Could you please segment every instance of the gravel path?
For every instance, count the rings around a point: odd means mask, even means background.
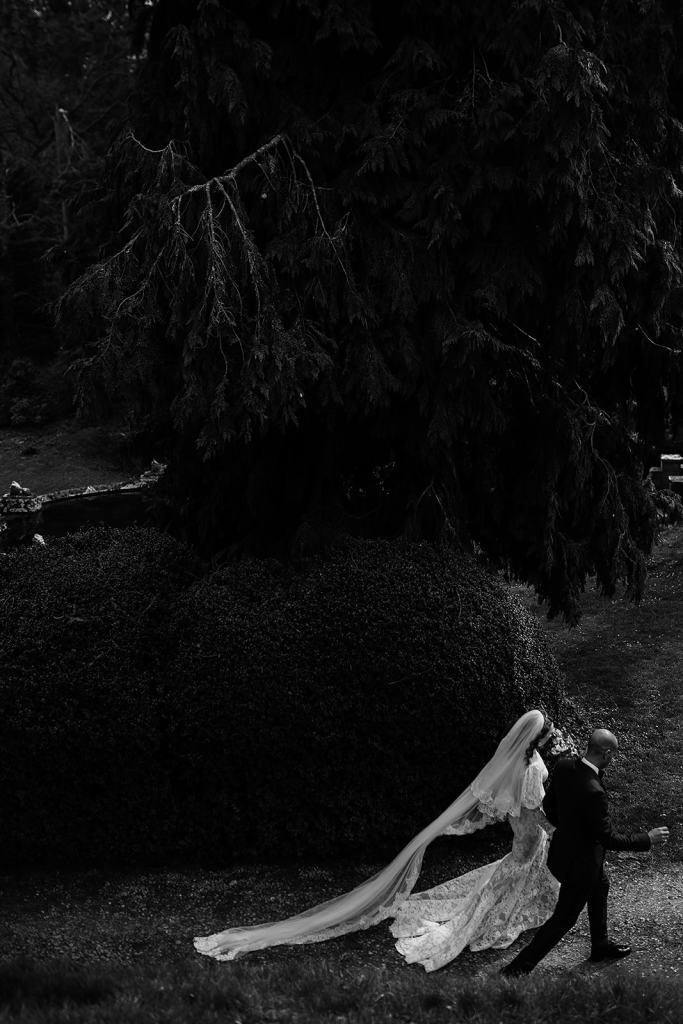
[[[198,959],[192,948],[192,936],[228,925],[282,917],[356,884],[359,869],[270,867],[226,871],[189,870],[142,874],[106,874],[100,872],[33,874],[0,877],[0,938],[4,956],[25,956],[36,962],[54,959],[81,965],[126,965]],[[631,943],[635,952],[625,960],[594,965],[588,963],[589,935],[585,911],[576,926],[537,968],[544,973],[613,971],[683,978],[683,873],[680,862],[657,852],[653,854],[610,854],[610,931],[614,940]],[[395,951],[387,925],[320,945],[277,948],[252,954],[245,961],[256,965],[276,962],[319,963],[322,958],[357,970],[423,971],[418,965],[407,966]],[[510,949],[473,953],[467,951],[435,976],[482,976],[496,973],[529,938],[524,936]],[[422,887],[469,868],[468,863],[450,864],[438,856],[420,881]],[[480,850],[475,861],[482,862]]]
[[[622,961],[605,962],[594,965],[587,961],[590,945],[587,917],[585,911],[576,926],[539,966],[539,970],[556,972],[576,968],[593,972],[613,970],[644,975],[656,973],[683,978],[683,873],[680,862],[667,862],[656,853],[647,855],[625,854],[611,854],[609,867],[610,881],[609,922],[611,938],[632,945],[633,953]]]

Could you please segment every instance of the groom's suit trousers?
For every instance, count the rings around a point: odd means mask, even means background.
[[[552,915],[539,929],[532,940],[520,953],[513,962],[524,970],[532,970],[576,923],[583,909],[587,906],[589,921],[592,947],[596,948],[608,940],[607,923],[607,902],[609,890],[609,880],[603,868],[594,883],[587,885],[585,874],[581,872],[561,882],[557,905]]]

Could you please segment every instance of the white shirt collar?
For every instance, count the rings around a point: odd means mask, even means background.
[[[581,760],[584,764],[588,765],[596,774],[599,774],[599,769],[593,763],[589,761],[584,757],[582,757]]]

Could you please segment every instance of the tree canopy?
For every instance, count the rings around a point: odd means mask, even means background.
[[[592,574],[608,595],[621,578],[639,596],[656,523],[643,478],[643,444],[660,441],[680,410],[682,73],[681,4],[663,0],[509,0],[428,0],[387,5],[373,0],[132,0],[140,62],[134,119],[111,152],[108,183],[113,217],[101,256],[62,298],[62,324],[80,350],[80,400],[131,409],[138,427],[166,440],[171,454],[167,486],[191,536],[208,548],[263,553],[305,551],[336,530],[479,545],[494,561],[534,584],[550,610],[575,622],[585,579]]]
[[[0,358],[27,354],[39,358],[53,355],[59,344],[51,308],[61,290],[97,256],[96,210],[107,199],[102,186],[103,157],[127,116],[126,105],[133,69],[125,10],[107,0],[2,0],[0,7],[0,299]]]

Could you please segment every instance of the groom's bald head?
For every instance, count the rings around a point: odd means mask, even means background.
[[[588,746],[588,753],[604,753],[608,751],[616,752],[618,749],[618,742],[614,734],[608,730],[603,728],[598,728],[593,731],[589,739]]]
[[[609,763],[612,757],[618,750],[618,742],[614,734],[609,730],[602,728],[598,728],[593,731],[589,739],[586,754],[586,759],[590,761],[600,769],[604,769]]]

